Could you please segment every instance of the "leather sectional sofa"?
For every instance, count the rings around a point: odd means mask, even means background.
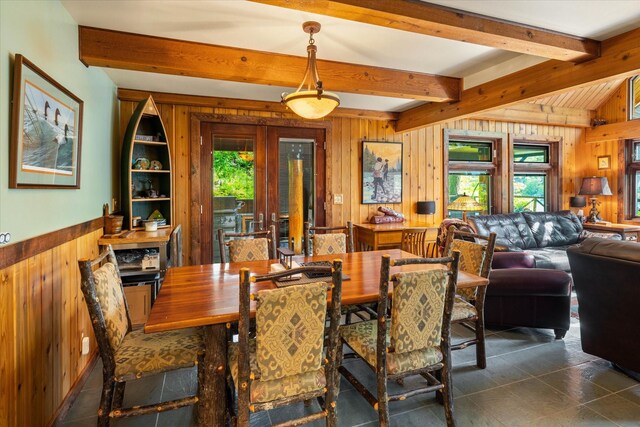
[[[555,269],[570,272],[570,268],[566,252],[568,248],[579,243],[588,237],[601,236],[619,240],[621,236],[611,233],[594,233],[584,230],[581,222],[572,211],[560,211],[558,212],[530,212],[476,216],[468,216],[468,222],[479,235],[487,235],[494,231],[497,236],[496,244],[497,250],[520,251],[533,255],[536,268]]]
[[[622,242],[599,238],[591,238],[567,252],[572,269],[577,294],[579,309],[581,342],[583,351],[610,361],[613,363],[640,382],[640,318],[638,314],[638,301],[640,297],[640,243],[626,241]]]

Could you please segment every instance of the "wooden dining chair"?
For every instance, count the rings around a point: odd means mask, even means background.
[[[472,288],[457,289],[453,312],[452,322],[459,324],[474,332],[475,338],[451,345],[453,350],[458,350],[466,348],[470,345],[476,345],[476,362],[478,367],[482,369],[486,368],[485,331],[484,322],[484,306],[486,291],[486,285]],[[454,251],[459,251],[461,255],[460,262],[460,270],[486,278],[489,276],[495,245],[496,233],[492,233],[488,236],[481,236],[477,234],[458,230],[453,225],[448,229],[445,245],[445,255],[449,255]]]
[[[332,227],[319,227],[311,226],[310,222],[305,222],[304,227],[304,251],[306,256],[315,255],[324,255],[346,253],[350,253],[354,251],[353,231],[353,224],[349,221],[346,226]]]
[[[401,400],[420,394],[435,391],[444,406],[447,425],[455,425],[453,410],[453,391],[451,380],[450,325],[458,270],[459,254],[455,251],[451,257],[430,259],[422,258],[410,258],[391,259],[389,255],[382,255],[378,304],[378,319],[340,327],[340,339],[354,352],[346,355],[362,359],[375,372],[377,395],[373,395],[343,364],[338,370],[378,412],[380,426],[389,426],[389,402]],[[412,375],[421,375],[426,381],[425,386],[389,396],[387,386],[388,380],[399,380]],[[390,277],[390,267],[411,264],[449,264],[449,268],[425,269],[416,271],[395,273]],[[391,314],[387,315],[389,304],[389,282],[393,282]]]
[[[275,226],[271,225],[268,230],[245,233],[227,233],[222,229],[218,229],[218,237],[220,248],[221,263],[265,260],[275,259],[278,257],[276,253],[276,241]],[[229,256],[227,258],[227,248]]]
[[[98,414],[98,426],[108,426],[111,418],[120,418],[154,413],[181,408],[198,402],[198,396],[190,396],[180,399],[150,405],[122,408],[125,386],[128,381],[172,370],[198,366],[198,379],[203,378],[204,360],[204,350],[203,341],[199,330],[194,328],[146,334],[141,329],[133,332],[116,259],[110,244],[95,260],[82,259],[78,261],[82,280],[81,285],[103,364],[103,385]],[[202,384],[199,380],[199,396]]]
[[[237,407],[231,414],[232,425],[249,426],[250,413],[266,410],[299,402],[307,402],[317,397],[322,407],[322,411],[309,414],[281,425],[295,426],[325,418],[327,426],[336,426],[336,403],[339,387],[338,360],[340,309],[342,282],[342,260],[333,260],[333,267],[319,266],[298,268],[271,274],[250,277],[250,271],[246,268],[240,269],[240,310],[238,343],[229,343],[228,356],[230,395],[237,393]],[[274,280],[309,272],[323,272],[332,277],[330,284],[317,280],[274,289],[263,289],[254,294],[251,289],[255,283]],[[255,338],[250,338],[250,307],[252,299],[256,301],[255,314]],[[328,337],[325,341],[325,323],[328,312],[329,321]],[[327,311],[327,298],[331,289],[331,302]]]
[[[427,228],[407,228],[402,230],[401,241],[401,249],[405,251],[421,257],[425,257],[426,247],[426,238]]]

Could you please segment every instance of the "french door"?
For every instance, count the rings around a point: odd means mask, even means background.
[[[217,230],[221,228],[230,233],[260,231],[275,225],[278,246],[289,246],[290,224],[295,226],[302,221],[309,221],[317,225],[325,225],[325,129],[202,122],[201,127],[200,173],[201,233],[201,263],[220,262]],[[290,193],[290,182],[295,178],[298,185]],[[290,217],[292,205],[297,213],[295,218]],[[290,176],[291,167],[295,167],[295,176]],[[297,174],[301,170],[302,178]]]

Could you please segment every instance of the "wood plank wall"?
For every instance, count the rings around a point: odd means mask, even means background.
[[[577,147],[576,162],[577,186],[581,184],[581,178],[587,176],[603,176],[607,177],[613,196],[599,196],[597,201],[601,202],[598,208],[603,219],[612,222],[624,222],[622,204],[618,202],[623,199],[624,160],[620,157],[624,142],[614,139],[591,143],[587,143],[583,140]],[[609,123],[619,123],[627,120],[627,106],[628,86],[627,79],[611,96],[607,101],[596,110],[595,119],[604,119]],[[611,168],[604,170],[599,170],[597,160],[599,156],[611,156]],[[590,203],[584,212],[586,213],[590,208]]]
[[[362,139],[400,141],[404,142],[404,187],[402,204],[388,206],[401,211],[410,219],[438,225],[443,217],[443,129],[479,130],[524,135],[559,137],[563,140],[563,164],[564,168],[561,193],[564,208],[568,208],[568,198],[577,192],[579,183],[575,181],[576,173],[576,147],[584,137],[582,129],[577,128],[482,120],[461,120],[448,122],[443,125],[425,127],[409,132],[395,133],[389,121],[381,120],[370,120],[338,117],[326,119],[332,121],[332,138],[327,144],[327,201],[331,201],[334,194],[343,194],[344,205],[329,204],[327,223],[331,225],[343,224],[348,220],[358,223],[364,221],[373,214],[379,205],[362,205],[360,192],[361,180],[361,143]],[[174,217],[183,227],[183,240],[189,242],[191,230],[190,223],[189,177],[191,173],[190,154],[190,115],[195,112],[282,118],[297,118],[296,116],[283,113],[168,104],[158,104],[170,140],[175,190]],[[415,214],[416,204],[420,200],[436,200],[437,213],[431,216]],[[125,129],[136,103],[129,101],[120,101],[120,130]],[[186,263],[190,263],[190,248],[186,244],[183,248]]]
[[[65,398],[84,371],[96,351],[96,343],[85,302],[80,287],[80,276],[77,262],[79,258],[97,256],[99,238],[103,232],[101,228],[0,270],[0,426],[39,426],[51,424]],[[81,338],[89,335],[91,352],[87,355],[81,355]]]

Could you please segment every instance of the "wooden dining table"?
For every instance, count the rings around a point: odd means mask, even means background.
[[[224,425],[227,403],[225,382],[227,359],[227,325],[239,320],[239,272],[241,268],[249,268],[252,274],[264,274],[270,272],[270,265],[279,262],[277,260],[187,266],[171,268],[167,271],[164,281],[144,329],[146,333],[174,330],[191,327],[203,327],[206,352],[204,375],[199,404],[198,421],[201,426]],[[415,258],[415,255],[396,249],[379,251],[359,252],[344,254],[294,258],[297,262],[312,261],[329,261],[340,258],[343,262],[343,273],[349,278],[343,282],[341,302],[345,305],[376,302],[378,297],[381,256],[388,253],[392,258]],[[461,271],[458,275],[458,288],[488,285],[488,279]],[[392,268],[391,273],[429,268],[447,268],[437,264],[420,264]],[[251,283],[251,292],[254,293],[262,289],[274,289],[276,285],[270,282]],[[250,311],[254,313],[255,307],[254,302]]]

